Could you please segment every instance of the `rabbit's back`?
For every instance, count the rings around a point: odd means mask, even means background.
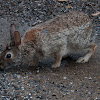
[[[50,34],[51,37],[49,38],[53,41],[55,41],[55,43],[60,43],[58,42],[62,43],[60,45],[65,43],[67,47],[66,46],[67,50],[70,49],[74,50],[83,49],[85,48],[94,42],[93,30],[93,26],[92,21],[87,14],[86,14],[83,12],[74,11],[61,15],[57,16],[56,18],[51,20],[44,23],[43,23],[42,27],[44,31],[45,29],[44,34],[46,30],[47,35],[48,34]],[[63,42],[63,43],[61,42],[62,40]]]
[[[32,46],[33,45],[36,44],[38,49],[42,49],[39,51],[43,51],[44,53],[44,55],[50,55],[55,52],[57,52],[61,49],[64,49],[64,56],[66,52],[70,52],[70,50],[74,51],[79,49],[83,49],[87,47],[87,46],[91,44],[92,25],[92,22],[88,15],[82,12],[74,11],[73,11],[62,15],[60,15],[58,16],[53,19],[52,19],[41,24],[35,26],[30,30],[27,32],[24,38],[24,43],[27,42],[33,42]]]
[[[52,34],[52,35],[57,33],[61,33],[61,34],[66,31],[68,30],[69,30],[69,31],[82,26],[83,24],[86,28],[85,24],[89,23],[87,22],[91,22],[91,21],[88,15],[83,12],[73,11],[67,13],[66,14],[60,15],[59,15],[56,17],[50,20],[43,23],[37,25],[33,27],[31,27],[33,28],[27,31],[25,36],[24,39],[30,40],[30,37],[32,41],[32,37],[34,40],[35,35],[39,35],[36,33],[40,33],[39,32],[45,35],[46,34]],[[68,34],[70,33],[66,32],[66,36],[67,34],[70,35]]]
[[[83,12],[73,11],[66,13],[62,15],[59,15],[52,19],[41,24],[37,25],[34,27],[32,28],[39,28],[43,30],[47,30],[49,34],[50,33],[57,33],[61,32],[67,28],[67,29],[71,29],[75,27],[80,27],[80,26],[85,24],[90,21],[91,21],[88,15]]]

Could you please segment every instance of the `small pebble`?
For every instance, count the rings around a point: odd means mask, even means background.
[[[100,98],[96,97],[96,100],[100,100]]]
[[[19,75],[17,75],[18,80],[21,76]]]
[[[73,83],[74,82],[70,82],[69,85],[72,85]]]
[[[32,95],[30,92],[29,95]]]
[[[90,78],[89,76],[89,80],[92,80],[91,76]]]
[[[71,90],[71,92],[75,92],[75,90]]]
[[[22,90],[25,90],[24,87],[21,87]]]
[[[63,79],[67,79],[67,77],[63,77]]]

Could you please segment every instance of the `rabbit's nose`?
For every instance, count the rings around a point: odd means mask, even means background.
[[[0,67],[0,71],[4,71],[5,70]]]
[[[3,65],[2,67],[0,64],[0,71],[4,71]]]

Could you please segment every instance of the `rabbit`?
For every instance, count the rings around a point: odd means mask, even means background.
[[[51,67],[51,68],[55,68],[60,67],[62,58],[67,56],[73,53],[86,50],[87,52],[85,56],[78,58],[76,62],[79,63],[84,63],[88,62],[91,57],[94,53],[96,49],[97,46],[94,40],[95,38],[95,36],[93,30],[93,25],[92,21],[89,17],[88,15],[83,12],[75,11],[71,11],[64,14],[60,15],[59,15],[54,18],[34,26],[26,32],[26,33],[21,40],[21,37],[19,31],[16,30],[16,26],[15,24],[11,24],[10,29],[11,43],[8,45],[7,45],[5,50],[0,54],[0,68],[4,70],[12,66],[25,66],[23,65],[32,66],[38,66],[39,61],[42,59],[46,59],[49,57],[50,57],[54,58],[54,62]]]

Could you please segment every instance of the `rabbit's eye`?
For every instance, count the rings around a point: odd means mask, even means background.
[[[11,58],[11,54],[7,54],[6,57],[7,58]]]
[[[10,59],[13,57],[13,53],[11,52],[7,52],[5,56],[5,58]]]

